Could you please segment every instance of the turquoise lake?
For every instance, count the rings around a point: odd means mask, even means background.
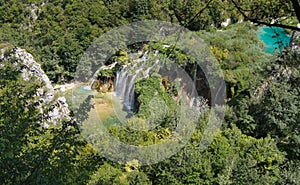
[[[260,27],[258,31],[258,35],[259,39],[263,41],[265,45],[264,51],[269,53],[273,53],[277,51],[282,51],[283,48],[289,45],[291,36],[288,34],[286,32],[283,28],[276,27],[272,27],[262,26],[264,27]]]

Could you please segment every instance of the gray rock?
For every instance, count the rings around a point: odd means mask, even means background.
[[[22,70],[22,77],[27,81],[32,77],[37,77],[37,79],[45,85],[41,88],[37,89],[36,96],[40,97],[39,101],[38,99],[40,112],[43,113],[44,107],[45,106],[53,105],[53,109],[48,113],[48,120],[41,124],[45,127],[47,127],[50,125],[47,123],[52,123],[56,124],[60,122],[64,119],[70,120],[71,119],[69,115],[70,112],[65,97],[60,97],[56,100],[54,100],[54,89],[48,77],[45,73],[41,68],[40,64],[36,62],[31,54],[20,48],[14,48],[11,53],[6,59],[14,58],[22,62],[26,66]],[[2,54],[0,58],[5,59],[4,55]],[[4,49],[0,52],[4,54]]]
[[[26,80],[30,80],[28,79],[33,76],[37,77],[40,81],[44,83],[44,87],[39,89],[38,90],[37,95],[41,97],[42,101],[46,103],[53,101],[54,97],[54,90],[52,86],[51,82],[48,77],[45,73],[41,68],[40,64],[37,63],[34,59],[32,55],[24,50],[19,48],[14,48],[13,52],[11,57],[14,57],[19,60],[27,67],[23,69],[22,77]]]
[[[64,97],[59,97],[55,102],[53,106],[54,106],[53,108],[48,114],[50,118],[49,121],[55,124],[60,123],[61,123],[61,121],[65,119],[66,120],[70,121],[71,119],[70,115],[69,117],[70,111],[68,107],[68,103],[67,105],[66,98]]]

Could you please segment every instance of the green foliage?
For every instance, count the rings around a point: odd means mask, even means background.
[[[178,22],[193,30],[198,30],[204,28],[209,28],[211,23],[218,25],[223,19],[223,13],[218,7],[219,1],[211,3],[203,14],[197,16],[195,20],[187,25],[184,21],[192,18],[207,2],[198,1],[191,1],[175,2],[163,0],[161,1],[146,0],[142,1],[122,0],[104,1],[106,0],[81,1],[77,0],[73,1],[62,1],[56,0],[42,4],[42,1],[31,1],[21,2],[12,0],[2,2],[0,7],[3,13],[0,20],[0,40],[9,42],[30,50],[53,82],[63,82],[72,80],[79,60],[84,52],[96,38],[100,37],[103,33],[117,26],[130,22],[143,19],[152,19],[165,21]],[[114,48],[102,48],[100,53],[109,53]],[[80,69],[84,75],[86,73],[85,69]],[[87,63],[87,67],[92,67],[92,64]],[[36,14],[37,18],[33,18],[33,12]],[[33,9],[31,5],[35,5],[37,9]]]
[[[70,1],[54,0],[49,2],[28,0],[23,1],[9,0],[0,0],[0,49],[14,45],[25,48],[32,53],[53,82],[70,82],[74,77],[75,70],[85,81],[92,75],[92,67],[98,67],[97,58],[107,58],[109,53],[114,56],[107,62],[118,61],[117,68],[98,71],[100,76],[114,77],[116,69],[125,64],[132,62],[125,46],[126,40],[120,35],[109,35],[106,44],[111,46],[94,48],[91,59],[82,54],[96,38],[115,27],[138,20],[152,19],[178,23],[198,33],[206,41],[217,60],[215,61],[223,70],[230,100],[227,114],[222,129],[215,130],[212,143],[207,144],[203,139],[204,132],[207,127],[208,114],[200,118],[193,136],[184,148],[170,158],[157,164],[142,166],[131,161],[124,166],[106,160],[81,138],[81,125],[73,120],[65,120],[58,124],[48,123],[47,114],[51,109],[46,104],[42,114],[38,107],[37,89],[43,86],[36,78],[24,80],[21,75],[23,65],[14,59],[0,61],[0,184],[7,184],[299,184],[300,131],[298,126],[300,122],[299,81],[299,52],[286,49],[275,63],[272,56],[263,52],[263,46],[256,34],[256,27],[247,23],[235,24],[216,31],[228,17],[234,24],[243,18],[230,1],[212,0],[159,0],[92,0],[88,1],[74,0]],[[143,146],[155,144],[163,141],[173,134],[180,102],[175,101],[179,93],[176,88],[176,82],[172,83],[158,75],[154,75],[149,78],[141,79],[136,83],[135,89],[138,111],[123,125],[119,125],[116,117],[111,117],[103,124],[115,138],[125,143]],[[290,25],[298,23],[290,1],[267,0],[250,1],[238,1],[249,17],[258,18],[269,22],[273,20]],[[159,50],[159,57],[166,57],[169,61],[165,60],[166,67],[173,61],[186,68],[192,77],[195,60],[172,44],[168,46],[163,43],[150,43],[145,50]],[[76,115],[79,122],[87,119],[88,114],[80,110],[91,108],[89,96],[84,103],[72,112],[72,116]],[[263,91],[262,96],[255,97],[254,90]],[[193,49],[193,41],[185,45],[186,49]],[[35,11],[37,18],[33,18],[33,4],[39,8]],[[276,79],[270,78],[276,74],[280,74]],[[116,48],[122,48],[121,52],[117,53]],[[148,131],[153,124],[157,125]],[[77,65],[81,58],[81,66]],[[266,82],[267,86],[260,88]],[[204,150],[202,145],[208,145]],[[50,126],[45,128],[44,123]]]
[[[229,99],[238,95],[243,91],[248,89],[252,89],[259,81],[262,78],[263,68],[272,61],[272,56],[264,52],[263,51],[263,46],[261,42],[258,38],[255,27],[247,23],[241,23],[233,26],[229,26],[226,30],[224,30],[217,32],[199,32],[199,36],[202,37],[211,48],[212,53],[215,55],[224,73],[224,76],[226,83],[228,91]]]
[[[281,18],[283,20],[286,19],[282,17],[290,17],[294,16],[294,12],[290,10],[293,10],[292,5],[290,0],[285,0],[281,1],[277,0],[269,0],[271,1],[259,0],[254,2],[252,1],[247,0],[245,1],[239,2],[239,5],[243,8],[241,9],[247,10],[246,12],[247,16],[251,17],[252,18],[257,18],[260,20],[265,20],[266,22],[270,22],[275,19],[279,22],[281,22]]]
[[[146,168],[147,173],[154,174],[156,175],[151,179],[154,184],[239,184],[265,184],[274,183],[281,179],[278,176],[280,173],[279,165],[283,163],[284,155],[277,149],[276,144],[270,137],[259,139],[252,138],[243,134],[234,125],[232,129],[226,129],[222,132],[218,132],[213,142],[208,146],[207,150],[201,151],[200,147],[202,135],[197,131],[194,135],[193,139],[179,152],[170,158],[158,164],[156,164]]]
[[[281,84],[272,84],[269,88],[262,100],[260,105],[258,105],[257,109],[253,115],[257,118],[256,120],[258,128],[256,129],[260,130],[260,134],[257,135],[263,135],[267,133],[271,134],[275,138],[277,139],[279,145],[283,150],[287,152],[290,158],[295,159],[300,157],[300,149],[299,151],[300,141],[299,139],[300,135],[299,125],[300,120],[300,116],[299,112],[300,104],[299,98],[300,94],[300,87],[293,88],[287,84],[279,83]]]
[[[115,72],[114,69],[103,69],[99,70],[98,76],[101,77],[111,77],[115,76]]]
[[[129,182],[129,184],[136,185],[150,185],[152,184],[148,177],[145,173],[141,172],[135,170],[135,171],[130,172],[127,177],[127,178]]]
[[[0,121],[1,155],[1,166],[0,164],[1,172],[1,180],[5,183],[10,184],[14,182],[14,181],[19,182],[27,177],[29,169],[28,168],[31,161],[27,161],[26,150],[27,147],[31,141],[37,135],[39,135],[40,131],[37,123],[39,120],[39,112],[34,102],[37,99],[33,96],[37,88],[41,85],[34,83],[27,83],[21,78],[20,71],[21,69],[14,66],[12,62],[1,60],[0,75],[1,75],[0,82],[0,96],[1,100],[0,109],[0,114],[1,118]],[[32,134],[32,138],[28,138]],[[19,164],[19,168],[15,167]]]
[[[121,170],[110,165],[106,163],[102,165],[93,175],[88,183],[90,185],[100,185],[104,184],[111,185],[129,185],[129,182],[127,181],[125,173]]]
[[[131,61],[130,57],[129,57],[127,52],[125,51],[120,51],[119,55],[116,59],[116,61],[117,61],[119,65],[124,65],[130,63]]]
[[[171,133],[169,129],[167,128],[158,127],[154,129],[149,131],[144,128],[149,128],[149,123],[142,119],[139,119],[137,123],[140,129],[145,129],[143,130],[135,130],[131,128],[133,127],[121,126],[110,126],[109,128],[109,132],[116,138],[121,141],[132,145],[136,145],[145,146],[155,144],[162,142],[167,138],[170,137]],[[129,125],[131,124],[130,122]]]
[[[222,14],[222,8],[218,6],[220,1],[213,1],[212,3],[207,0],[203,1],[199,0],[187,0],[179,1],[173,0],[170,6],[170,8],[174,13],[179,23],[184,26],[191,30],[196,31],[204,29],[209,29],[211,24],[220,24],[225,18]],[[198,16],[195,15],[201,12]],[[203,8],[206,7],[205,9]]]
[[[115,167],[107,163],[102,164],[98,169],[92,176],[88,183],[90,185],[101,185],[105,184],[110,185],[151,185],[151,183],[148,178],[146,174],[137,170],[129,171],[131,172],[126,172],[120,168],[120,166]]]
[[[299,172],[300,170],[299,164],[299,160],[293,160],[285,163],[281,168],[282,172],[281,181],[280,180],[279,184],[299,184],[300,182]]]
[[[299,89],[298,85],[299,79],[298,73],[300,68],[294,65],[298,65],[297,54],[293,53],[295,57],[290,58],[287,53],[283,59],[274,63],[274,70],[266,74],[271,75],[277,74],[279,78],[267,78],[266,80],[267,84],[258,88],[258,90],[263,92],[262,97],[257,97],[260,99],[255,101],[247,97],[242,97],[238,103],[234,107],[234,116],[231,117],[244,132],[255,137],[264,137],[268,135],[275,139],[280,150],[285,151],[289,159],[295,159],[299,158],[299,129],[298,125],[299,121],[299,109],[300,105],[299,100]],[[294,68],[290,68],[291,65]]]
[[[0,174],[1,184],[69,184],[73,182],[83,182],[87,180],[89,172],[87,171],[83,172],[82,169],[89,167],[93,168],[93,164],[83,158],[89,158],[90,154],[86,153],[83,154],[85,143],[80,137],[80,132],[77,121],[71,120],[64,120],[60,123],[54,124],[48,122],[48,112],[51,108],[44,107],[44,112],[42,115],[38,107],[39,103],[39,98],[36,94],[38,88],[43,87],[35,77],[25,81],[20,74],[24,66],[21,62],[13,59],[0,61],[0,119],[0,137],[1,141],[0,160]],[[75,177],[80,175],[81,179]],[[48,127],[43,125],[49,125]]]
[[[231,130],[225,131],[225,136],[232,142],[233,138],[239,138],[236,142],[240,149],[234,153],[238,153],[239,157],[235,156],[233,152],[231,157],[229,154],[231,160],[229,164],[226,165],[232,165],[232,180],[233,184],[247,184],[251,181],[251,184],[272,184],[276,182],[281,178],[279,178],[280,170],[279,165],[283,163],[284,155],[277,148],[275,141],[269,137],[257,139],[243,135],[236,127],[233,127],[233,130],[239,134],[235,135]],[[228,145],[230,146],[235,145],[232,143]]]
[[[157,110],[163,110],[167,108],[169,112],[173,111],[174,107],[175,107],[175,103],[171,95],[164,90],[161,82],[161,78],[162,77],[153,75],[149,78],[140,79],[136,84],[135,91],[137,95],[139,104],[138,116],[142,118],[145,118],[149,116],[154,109]],[[156,105],[167,106],[165,107],[148,107],[151,105]],[[164,104],[160,103],[150,102],[155,100],[164,102]]]

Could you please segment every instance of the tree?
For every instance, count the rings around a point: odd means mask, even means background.
[[[66,120],[55,124],[48,121],[48,113],[52,108],[45,105],[42,114],[40,108],[39,97],[36,93],[38,88],[43,87],[39,80],[33,77],[28,80],[24,80],[22,76],[23,66],[21,61],[11,58],[9,59],[0,59],[0,141],[0,174],[1,184],[69,184],[77,181],[84,182],[88,176],[88,172],[81,170],[87,167],[93,169],[93,165],[86,160],[82,160],[81,157],[88,158],[93,155],[92,151],[84,153],[87,145],[83,139],[81,139],[79,125],[74,119]],[[75,179],[78,175],[83,179]],[[50,127],[45,127],[45,122]]]
[[[171,158],[154,165],[148,166],[143,169],[148,175],[153,184],[250,184],[272,184],[280,181],[280,166],[283,162],[284,154],[277,149],[275,141],[269,137],[258,139],[244,135],[236,126],[232,125],[232,128],[221,131],[220,130],[215,132],[215,138],[211,144],[205,150],[201,151],[201,143],[202,135],[200,130],[196,131],[191,140],[182,150],[173,156]]]
[[[255,85],[263,78],[264,68],[262,68],[272,62],[273,56],[263,51],[263,44],[257,36],[257,31],[255,26],[248,23],[242,23],[235,25],[230,25],[221,32],[215,31],[205,32],[207,31],[199,31],[198,34],[210,47],[211,52],[214,54],[223,72],[227,88],[227,97],[233,99],[241,93],[245,93],[245,91],[252,91],[255,89]]]
[[[299,144],[300,131],[299,130],[299,107],[300,109],[299,94],[300,91],[299,86],[299,53],[286,50],[282,57],[271,65],[267,67],[266,71],[268,71],[261,85],[257,87],[256,93],[251,97],[244,97],[234,106],[233,106],[235,114],[235,121],[241,130],[249,135],[259,138],[269,135],[276,140],[278,148],[282,151],[285,151],[289,160],[298,159],[300,155]]]
[[[300,104],[299,98],[300,94],[300,89],[296,87],[291,87],[291,85],[282,83],[273,83],[269,88],[262,99],[260,104],[256,105],[256,110],[253,115],[256,119],[257,127],[257,136],[263,136],[269,134],[277,140],[279,148],[287,152],[287,156],[291,159],[299,159],[300,155],[300,141],[299,143],[300,133],[299,124],[300,120],[300,116],[299,112]]]
[[[174,0],[170,8],[174,13],[179,23],[183,26],[184,26],[193,31],[197,31],[203,29],[211,27],[211,24],[217,24],[219,23],[216,23],[221,21],[223,17],[221,13],[220,9],[216,8],[217,4],[216,2],[215,5],[213,0],[207,0],[203,1],[199,0],[195,0],[187,1],[189,0],[178,1]]]
[[[269,26],[273,26],[285,28],[293,30],[300,31],[300,28],[294,25],[300,22],[300,4],[298,0],[287,0],[281,1],[277,0],[267,1],[261,0],[253,2],[251,1],[243,1],[239,2],[235,0],[231,0],[238,12],[243,16],[245,20],[248,20],[254,23]],[[291,26],[286,20],[295,22]]]

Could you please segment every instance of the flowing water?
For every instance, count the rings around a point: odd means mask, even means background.
[[[144,73],[143,77],[148,77],[151,69],[151,67],[145,69],[145,65],[147,60],[148,50],[142,57],[142,58],[136,60],[134,64],[130,64],[123,66],[119,71],[118,70],[116,75],[114,92],[116,96],[118,96],[121,100],[126,110],[127,111],[131,113],[134,111],[134,98],[135,82],[138,76],[140,76],[141,72],[145,72]]]
[[[154,63],[151,61],[147,62],[148,51],[146,51],[144,55],[140,58],[134,60],[134,62],[123,66],[117,71],[114,84],[114,90],[113,95],[118,97],[123,105],[123,109],[131,115],[135,110],[135,83],[138,78],[147,78],[152,72],[159,62],[158,58]],[[190,92],[190,106],[193,106],[194,101],[197,96],[196,87],[197,65],[194,72],[193,81],[193,85],[192,92]],[[91,88],[96,79],[92,78],[90,82],[89,86],[80,87],[85,93],[89,94],[92,90]],[[154,55],[157,56],[159,52],[157,50]]]
[[[135,111],[135,106],[134,108],[135,102],[135,93],[134,95],[135,87],[135,83],[138,77],[139,78],[147,78],[152,72],[159,62],[158,58],[154,63],[150,61],[151,62],[147,63],[147,56],[148,52],[146,52],[143,56],[142,58],[135,60],[134,64],[129,64],[124,66],[117,72],[115,82],[114,90],[114,94],[119,97],[124,106],[124,109],[131,114]],[[193,85],[192,92],[190,92],[190,107],[192,107],[194,103],[195,98],[197,97],[196,84],[197,71],[197,67],[196,67],[194,72],[193,81]],[[158,55],[158,52],[155,52],[155,55]]]
[[[194,104],[195,99],[197,96],[196,86],[197,72],[197,65],[195,65],[195,67],[193,79],[193,87],[190,99],[190,106],[191,108]]]

